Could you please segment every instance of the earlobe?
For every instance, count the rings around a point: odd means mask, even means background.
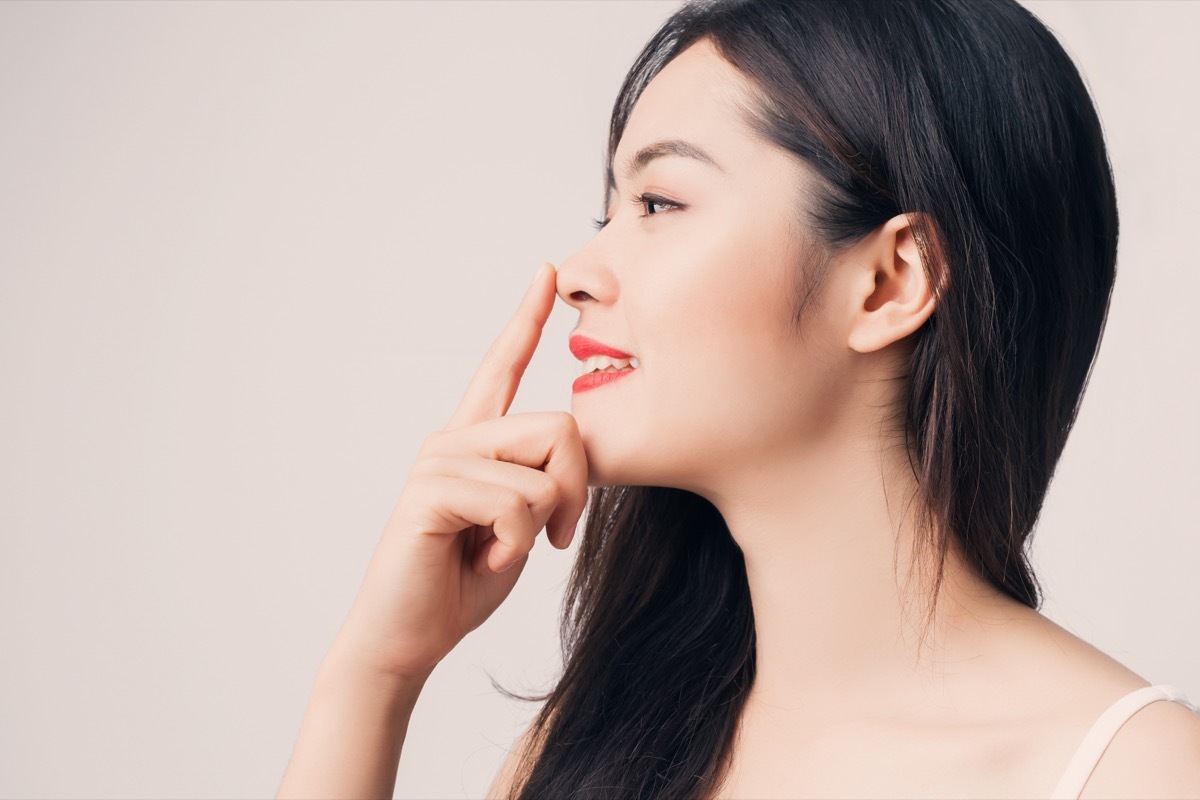
[[[856,281],[858,288],[848,338],[848,346],[861,353],[874,352],[906,337],[918,330],[932,314],[936,304],[915,227],[916,214],[903,214],[890,219],[862,243],[862,249],[855,261],[861,271]]]

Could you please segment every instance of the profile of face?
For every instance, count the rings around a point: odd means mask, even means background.
[[[638,358],[639,367],[618,379],[573,395],[572,409],[585,443],[591,485],[625,484],[671,486],[709,495],[723,490],[733,474],[741,479],[777,467],[781,459],[819,450],[823,438],[838,435],[858,364],[851,349],[834,264],[816,302],[805,310],[801,336],[794,322],[798,279],[807,255],[802,221],[811,173],[794,155],[754,135],[744,119],[752,84],[703,39],[672,59],[649,83],[633,109],[613,160],[616,188],[610,197],[606,226],[559,267],[557,294],[580,313],[573,335],[582,335]],[[685,142],[711,160],[668,147],[636,169],[635,154],[664,142]]]

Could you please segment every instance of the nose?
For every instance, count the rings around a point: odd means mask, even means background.
[[[611,266],[611,260],[601,232],[559,265],[557,272],[557,293],[562,300],[581,312],[590,304],[611,305],[619,295],[617,278]]]

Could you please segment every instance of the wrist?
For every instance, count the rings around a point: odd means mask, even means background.
[[[415,671],[410,673],[398,673],[377,667],[356,653],[345,652],[335,647],[327,655],[319,669],[316,683],[319,688],[343,694],[349,691],[356,695],[384,704],[386,708],[407,713],[412,709],[432,670]]]

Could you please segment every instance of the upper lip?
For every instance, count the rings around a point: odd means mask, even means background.
[[[574,335],[569,338],[569,347],[572,354],[581,361],[593,356],[606,356],[617,359],[632,359],[632,355],[616,349],[583,335]]]

